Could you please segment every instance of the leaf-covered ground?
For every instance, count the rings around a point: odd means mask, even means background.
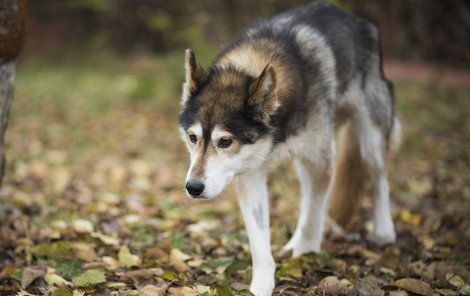
[[[186,150],[179,140],[176,122],[182,73],[180,56],[123,58],[97,54],[97,56],[56,60],[49,58],[26,60],[20,65],[17,77],[17,92],[7,137],[8,166],[0,198],[0,295],[207,295],[250,295],[247,290],[251,273],[247,239],[238,209],[233,188],[227,189],[218,200],[208,202],[187,199],[182,191],[187,163]],[[289,162],[273,166],[270,182],[272,242],[277,264],[275,295],[470,295],[470,154],[469,91],[448,88],[438,82],[397,81],[397,113],[402,121],[404,136],[401,151],[391,158],[389,170],[394,219],[398,234],[398,243],[381,249],[368,243],[365,238],[371,230],[370,217],[372,204],[369,197],[362,200],[360,209],[348,227],[349,239],[336,236],[329,230],[323,244],[323,252],[290,259],[279,251],[295,227],[299,194],[298,185]]]

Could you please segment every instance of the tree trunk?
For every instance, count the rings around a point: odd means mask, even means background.
[[[0,0],[0,185],[3,178],[5,165],[4,146],[5,135],[8,122],[9,113],[14,95],[14,84],[16,60],[23,44],[25,31],[26,9],[26,4],[25,0]]]

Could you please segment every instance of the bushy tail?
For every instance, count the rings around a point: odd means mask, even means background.
[[[390,151],[394,152],[398,151],[399,148],[401,143],[401,135],[402,131],[401,126],[399,119],[395,116],[394,120],[391,132],[390,131],[389,145]]]
[[[348,223],[357,206],[360,201],[360,196],[362,195],[367,177],[367,171],[364,163],[362,159],[358,138],[350,122],[340,129],[338,136],[335,173],[335,177],[332,191],[330,209],[330,217],[334,219],[337,223],[344,226]]]
[[[337,149],[335,175],[331,198],[330,209],[329,213],[331,218],[340,225],[344,226],[349,222],[355,210],[360,202],[360,198],[363,194],[364,189],[369,176],[367,165],[362,158],[360,149],[359,138],[351,123],[347,123],[339,132],[337,142]],[[398,150],[400,144],[401,130],[401,126],[398,119],[394,118],[392,129],[389,136],[389,151],[393,152]]]

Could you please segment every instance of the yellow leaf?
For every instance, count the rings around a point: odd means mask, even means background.
[[[120,266],[123,267],[129,268],[135,266],[139,266],[141,263],[141,259],[136,255],[131,254],[128,247],[126,246],[122,246],[118,254],[118,258]]]
[[[113,237],[109,236],[96,232],[95,232],[91,234],[92,237],[97,238],[103,243],[106,245],[113,245],[117,246],[119,244],[119,240]]]
[[[106,265],[108,269],[113,270],[117,269],[119,266],[119,262],[115,259],[109,256],[104,256],[103,255],[102,260]]]
[[[62,286],[71,285],[72,283],[66,280],[58,275],[54,273],[49,273],[45,276],[45,280],[48,285],[53,286]]]
[[[77,219],[72,222],[72,229],[78,233],[89,233],[93,232],[94,228],[93,224],[89,221],[84,219]]]
[[[409,223],[413,225],[419,225],[421,221],[421,216],[418,214],[413,214],[407,209],[403,209],[400,213],[400,219],[404,222]]]

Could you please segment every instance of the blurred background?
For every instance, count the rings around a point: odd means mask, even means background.
[[[183,51],[190,46],[205,65],[246,26],[255,21],[310,2],[302,0],[177,0],[30,0],[26,42],[17,67],[16,93],[6,140],[7,170],[0,198],[0,285],[10,285],[12,291],[18,292],[17,282],[28,266],[54,267],[56,275],[71,281],[89,268],[104,270],[107,281],[125,283],[103,288],[111,291],[141,289],[140,281],[122,280],[122,268],[161,268],[151,284],[165,290],[171,285],[219,284],[233,292],[245,288],[250,276],[248,246],[232,188],[227,189],[220,199],[211,203],[186,200],[183,188],[188,161],[177,131],[177,118],[183,74]],[[373,275],[386,282],[405,276],[422,278],[436,287],[456,290],[447,277],[448,271],[468,279],[470,190],[470,0],[336,0],[331,2],[376,24],[381,32],[386,74],[396,85],[396,113],[402,122],[404,134],[401,152],[391,156],[390,175],[393,214],[399,236],[399,245],[384,250],[375,249],[363,240],[354,243],[357,248],[369,248],[381,255],[385,252],[390,260],[371,263],[372,253],[346,253],[351,244],[327,238],[325,245],[326,252],[334,252],[322,264],[356,284],[358,278]],[[275,250],[285,243],[295,226],[299,189],[290,165],[282,163],[273,167],[270,185],[273,224],[272,235]],[[290,284],[296,292],[316,284],[325,274],[305,271],[307,264],[292,267],[288,261],[278,261],[283,278],[295,279]],[[365,235],[371,231],[370,218],[372,202],[364,198],[359,212],[347,229]],[[53,286],[36,276],[34,284],[23,287],[36,294]],[[433,262],[438,262],[445,272],[424,273]],[[347,271],[335,268],[346,262],[359,268]],[[190,257],[178,257],[177,249]],[[424,269],[412,267],[420,261]],[[86,253],[77,255],[77,246]]]

